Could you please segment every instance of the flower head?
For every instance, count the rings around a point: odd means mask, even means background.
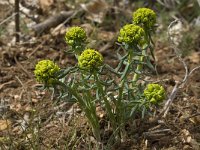
[[[148,30],[153,28],[153,27],[156,22],[156,13],[152,10],[148,8],[138,8],[140,9],[136,10],[137,11],[133,13],[133,20],[134,24],[139,25],[140,25],[146,29]]]
[[[55,73],[59,71],[60,69],[53,61],[49,60],[43,60],[39,61],[36,65],[34,72],[35,75],[38,82],[47,83],[47,84],[51,84],[56,77],[55,78]]]
[[[140,27],[136,25],[132,24],[128,24],[126,25],[120,29],[120,32],[118,37],[118,41],[121,42],[128,44],[128,45],[139,44],[144,40],[144,34],[145,34],[143,29]]]
[[[78,60],[78,64],[80,68],[84,70],[91,71],[98,70],[99,67],[103,65],[103,56],[97,51],[93,49],[86,49],[86,51],[85,49],[79,57]]]
[[[163,101],[165,98],[165,91],[164,89],[161,85],[157,84],[148,84],[147,88],[144,90],[144,95],[148,101],[149,99],[149,101],[154,104],[158,104],[158,103]]]
[[[79,46],[85,43],[87,37],[86,34],[85,30],[83,28],[76,26],[77,27],[72,27],[68,29],[66,33],[65,38],[66,43],[73,47]]]

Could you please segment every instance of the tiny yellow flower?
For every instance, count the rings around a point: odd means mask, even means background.
[[[53,61],[49,60],[43,60],[39,61],[36,65],[34,72],[35,76],[37,81],[40,82],[50,84],[52,84],[55,78],[56,78],[55,73],[59,71],[60,69]]]
[[[139,25],[140,25],[145,29],[149,30],[153,29],[154,26],[156,22],[156,13],[152,10],[148,8],[138,8],[140,9],[136,10],[137,11],[133,13],[133,20],[134,24]]]
[[[83,45],[85,42],[87,37],[86,34],[85,30],[83,28],[76,26],[74,27],[72,27],[68,29],[65,36],[65,40],[67,44],[73,47]]]
[[[164,100],[166,95],[165,92],[164,88],[160,85],[158,84],[148,84],[147,88],[144,90],[144,95],[146,99],[150,101],[150,102],[154,104],[158,104],[158,103],[163,101]]]
[[[78,60],[78,64],[80,68],[87,71],[91,71],[98,70],[99,67],[103,65],[103,56],[97,51],[93,49],[86,49],[86,51],[85,49],[79,57]]]
[[[120,29],[120,32],[118,37],[118,41],[122,43],[129,44],[127,45],[132,45],[136,44],[134,45],[140,44],[143,40],[144,42],[144,34],[145,36],[144,30],[140,27],[136,25],[132,24],[128,24],[126,25]]]

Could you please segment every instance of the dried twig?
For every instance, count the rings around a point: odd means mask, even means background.
[[[26,90],[26,87],[23,83],[19,78],[20,77],[16,76],[15,77],[21,85],[24,90]]]
[[[20,21],[19,8],[19,0],[15,0],[15,14],[16,12],[15,19],[15,23],[16,37],[16,42],[19,42],[20,40],[19,31],[20,33]]]
[[[34,31],[35,31],[37,35],[39,35],[44,32],[49,30],[49,29],[58,25],[64,21],[72,15],[74,14],[74,11],[62,11],[62,12],[56,15],[49,18],[43,22],[35,25],[32,27]]]
[[[193,68],[188,75],[189,76],[191,76],[192,73],[197,70],[200,69],[200,66],[196,66],[198,67]]]
[[[45,40],[35,48],[27,57],[30,58],[40,47],[41,49],[41,47],[46,41]]]
[[[26,91],[27,93],[27,88],[19,78],[20,77],[16,76],[15,77],[21,85],[23,90],[20,92],[19,99],[21,99],[24,92]]]
[[[18,61],[15,55],[14,59],[16,63],[26,74],[29,78],[33,78],[32,77],[29,73]]]
[[[0,21],[0,26],[8,21],[17,15],[19,13],[15,13],[5,19],[1,22]]]
[[[178,58],[180,59],[178,60],[182,62],[185,69],[185,75],[183,80],[181,81],[177,81],[177,82],[172,91],[166,103],[165,104],[163,111],[161,112],[163,116],[163,117],[167,117],[166,116],[169,110],[169,108],[175,98],[180,86],[181,85],[186,82],[186,81],[188,77],[188,68],[185,62],[182,58],[180,54],[179,55],[178,50],[173,40],[172,39],[170,34],[169,31],[173,25],[180,21],[181,20],[175,19],[177,20],[172,21],[168,27],[168,33],[167,31],[169,39]]]
[[[78,13],[82,11],[82,9],[81,9],[77,11],[72,12],[74,13],[69,17],[57,27],[51,32],[53,33],[57,30],[58,30],[63,26],[70,20],[75,17]]]
[[[177,82],[170,95],[166,103],[165,104],[163,111],[162,110],[161,115],[163,115],[163,117],[167,117],[166,116],[169,110],[169,108],[175,98],[177,93],[180,88],[184,86],[188,79],[194,71],[200,68],[200,66],[196,67],[193,69],[191,70],[193,71],[188,72],[188,68],[186,63],[182,58],[180,54],[178,53],[178,49],[174,42],[173,41],[170,34],[169,33],[170,28],[179,21],[181,20],[176,20],[172,22],[171,22],[168,28],[168,36],[171,43],[176,54],[179,59],[180,63],[181,61],[185,69],[185,75],[182,81],[177,81]]]
[[[199,112],[197,113],[196,113],[184,119],[186,119],[186,120],[200,115],[200,112]]]
[[[0,90],[1,92],[4,88],[4,86],[11,86],[15,84],[16,84],[15,80],[12,80],[5,83],[2,83],[0,86]]]
[[[169,112],[169,107],[170,107],[173,101],[174,100],[179,89],[180,83],[176,83],[176,84],[173,89],[166,103],[165,103],[163,111],[160,113],[165,117],[166,117],[168,110]]]
[[[143,134],[145,138],[151,140],[149,139],[153,140],[152,139],[154,140],[156,139],[160,139],[160,138],[165,136],[171,133],[173,131],[170,129],[159,129],[161,130],[157,130],[146,132],[143,133]]]
[[[198,66],[194,68],[193,68],[189,73],[188,68],[186,63],[178,52],[179,51],[177,47],[173,41],[169,32],[170,28],[179,21],[181,21],[177,19],[177,20],[174,21],[170,23],[169,27],[168,28],[168,36],[174,50],[176,54],[179,59],[179,60],[183,65],[185,69],[185,73],[184,77],[182,81],[176,81],[176,84],[173,89],[165,104],[163,109],[157,117],[156,117],[149,121],[152,123],[158,122],[157,121],[162,117],[164,117],[165,118],[173,101],[174,100],[179,89],[181,89],[185,84],[188,80],[188,79],[191,75],[192,73],[198,69],[200,69],[200,66]]]

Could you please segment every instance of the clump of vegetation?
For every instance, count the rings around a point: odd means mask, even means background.
[[[78,54],[76,53],[80,54],[81,51],[83,51],[85,42],[86,42],[87,37],[86,34],[85,30],[83,28],[79,27],[75,26],[77,27],[73,27],[71,28],[67,31],[65,36],[65,40],[68,44],[69,45],[72,47],[74,54]]]
[[[133,22],[137,25],[141,25],[144,29],[149,30],[151,30],[154,26],[156,22],[156,14],[153,10],[146,8],[140,8],[135,12],[133,14]]]
[[[37,63],[39,64],[36,65],[34,73],[36,77],[37,81],[47,84],[51,84],[54,79],[56,79],[56,75],[55,75],[60,69],[55,63],[50,60],[43,60]]]
[[[119,62],[116,68],[113,68],[104,62],[103,56],[96,50],[86,47],[86,35],[84,30],[79,27],[73,27],[67,30],[65,38],[67,44],[71,47],[70,51],[77,57],[78,64],[72,67],[60,69],[57,65],[50,61],[44,60],[40,61],[36,66],[35,71],[35,75],[38,81],[44,83],[44,87],[48,87],[52,86],[53,90],[59,92],[58,98],[65,99],[69,101],[73,101],[78,102],[79,106],[87,118],[91,126],[94,136],[100,144],[102,141],[99,118],[95,105],[99,104],[102,110],[105,110],[107,121],[112,130],[113,141],[118,140],[123,140],[124,136],[126,135],[125,126],[129,120],[133,119],[135,115],[141,112],[141,118],[149,111],[152,105],[157,105],[165,99],[165,90],[161,85],[157,84],[145,83],[143,84],[138,81],[145,77],[145,72],[144,68],[148,67],[154,71],[154,68],[150,61],[150,58],[154,58],[153,45],[152,38],[151,37],[154,30],[154,25],[156,22],[156,16],[154,11],[146,8],[139,8],[133,15],[133,23],[125,25],[119,32],[118,41],[125,53],[123,54],[116,50],[118,56]]]
[[[144,90],[144,94],[146,98],[146,99],[150,101],[150,103],[158,104],[160,102],[164,99],[165,99],[165,91],[163,87],[158,84],[148,84],[147,88]]]

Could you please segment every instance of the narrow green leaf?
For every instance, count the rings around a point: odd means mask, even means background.
[[[121,77],[121,81],[122,80],[125,78],[128,73],[130,64],[127,64]]]
[[[146,64],[150,69],[155,70],[155,68],[150,61],[150,58],[148,57],[146,57]]]

